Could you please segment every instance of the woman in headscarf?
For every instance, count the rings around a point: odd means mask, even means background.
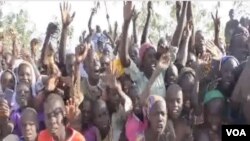
[[[157,65],[156,50],[154,46],[148,43],[144,43],[140,48],[139,52],[140,66],[141,67],[137,67],[137,66],[129,56],[129,54],[124,51],[120,52],[120,56],[122,65],[126,68],[125,70],[126,74],[130,75],[130,78],[131,76],[133,82],[134,82],[138,85],[139,91],[140,94],[144,89],[146,87],[147,83],[155,70]],[[156,79],[152,86],[151,91],[153,93],[160,96],[165,97],[165,93],[166,93],[163,75],[163,73],[160,73],[158,77]]]
[[[17,83],[21,82],[25,82],[25,83],[29,84],[30,88],[31,87],[33,97],[34,96],[36,96],[36,80],[37,82],[35,72],[32,66],[29,62],[22,60],[17,60],[14,65],[13,68],[13,70],[16,75],[17,79]]]
[[[156,95],[151,95],[147,99],[144,111],[145,117],[148,123],[148,125],[144,130],[142,133],[137,134],[136,140],[134,141],[153,141],[151,140],[160,141],[171,141],[174,139],[175,135],[174,136],[173,126],[171,125],[170,124],[167,119],[167,108],[165,100],[161,97]]]
[[[204,122],[203,124],[198,126],[196,132],[194,133],[195,141],[205,141],[203,140],[210,141],[216,141],[221,139],[220,135],[221,130],[220,130],[222,123],[225,123],[225,114],[224,116],[225,110],[225,99],[222,93],[218,90],[214,90],[207,92],[205,95],[203,103],[204,105]]]

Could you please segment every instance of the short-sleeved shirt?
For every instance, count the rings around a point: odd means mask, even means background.
[[[130,66],[125,69],[125,72],[131,76],[132,81],[136,83],[139,89],[139,93],[141,94],[145,88],[149,80],[148,79],[143,72],[141,72],[133,61],[130,61]],[[161,96],[165,98],[166,94],[166,89],[165,87],[163,73],[161,73],[156,79],[151,88],[151,94],[157,95]]]
[[[85,139],[83,135],[77,131],[71,128],[67,128],[70,129],[72,132],[71,136],[66,140],[68,141],[85,141]],[[51,136],[48,130],[44,130],[40,132],[38,136],[38,141],[54,141],[53,137]]]

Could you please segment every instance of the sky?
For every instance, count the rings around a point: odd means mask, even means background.
[[[41,35],[45,36],[46,29],[49,22],[53,21],[55,16],[60,18],[60,12],[59,3],[63,1],[40,1],[42,0],[34,1],[29,1],[14,0],[10,1],[6,1],[3,9],[4,15],[9,12],[13,12],[17,13],[20,9],[24,9],[28,11],[29,15],[29,19],[35,24],[37,31],[32,36],[35,37]],[[78,44],[78,40],[79,36],[83,30],[88,30],[87,25],[91,10],[94,6],[94,1],[80,1],[75,0],[70,2],[72,6],[72,12],[75,10],[76,14],[71,26],[74,26],[74,31],[72,40],[70,42],[70,46],[75,46]],[[123,21],[123,5],[122,1],[115,2],[113,1],[107,1],[108,12],[110,16],[111,24],[114,24],[115,21],[117,21],[120,29]],[[107,29],[106,10],[104,5],[104,1],[100,1],[101,5],[97,13],[93,19],[92,23],[92,27],[96,27],[95,26],[97,22],[103,29]],[[221,1],[221,7],[219,13],[222,18],[222,24],[226,23],[228,19],[228,11],[232,8],[233,2],[231,1]],[[217,1],[202,1],[200,5],[213,12],[215,12],[213,8]],[[154,7],[154,9],[163,13],[168,13],[171,11],[165,8],[161,5],[157,6],[159,7]],[[141,6],[140,1],[135,1],[136,9],[139,9]],[[169,15],[164,14],[168,17]]]

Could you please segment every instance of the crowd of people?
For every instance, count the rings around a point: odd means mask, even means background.
[[[74,19],[75,13],[71,14],[71,6],[68,2],[60,4],[62,28],[53,23],[48,24],[45,38],[42,45],[41,55],[37,53],[40,46],[39,40],[35,38],[31,40],[29,51],[22,50],[18,45],[16,35],[12,35],[12,52],[7,52],[1,40],[0,52],[1,56],[0,77],[0,140],[7,141],[146,141],[221,141],[221,124],[250,124],[250,99],[248,81],[250,77],[250,62],[248,58],[250,51],[250,42],[249,38],[250,22],[245,17],[239,21],[234,18],[234,9],[230,10],[229,14],[230,20],[226,23],[225,34],[225,42],[220,36],[220,17],[218,17],[218,9],[211,15],[211,21],[214,25],[214,41],[207,40],[202,31],[195,28],[192,6],[191,1],[176,2],[176,19],[177,25],[170,41],[165,37],[160,38],[157,47],[148,41],[150,24],[153,10],[152,2],[147,2],[147,16],[141,38],[138,40],[137,25],[137,19],[140,14],[134,7],[132,1],[125,1],[123,8],[123,18],[122,33],[117,33],[117,23],[112,27],[107,13],[108,30],[102,30],[100,26],[92,27],[92,21],[97,11],[98,3],[92,10],[88,24],[88,31],[84,31],[79,38],[79,43],[74,52],[66,52],[68,31],[69,26]],[[61,34],[59,44],[55,43],[54,37],[60,27]],[[132,21],[133,32],[131,36],[127,34]]]

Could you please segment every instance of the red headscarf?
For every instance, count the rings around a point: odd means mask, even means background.
[[[151,48],[155,49],[155,47],[149,43],[145,43],[141,45],[139,52],[140,61],[142,61],[142,59],[144,56],[146,52],[149,48]]]

